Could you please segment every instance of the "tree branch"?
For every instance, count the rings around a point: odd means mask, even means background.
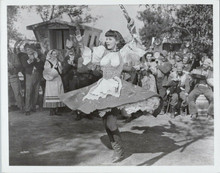
[[[53,18],[55,8],[55,4],[54,6],[53,4],[52,9],[51,15],[49,20],[52,20]]]

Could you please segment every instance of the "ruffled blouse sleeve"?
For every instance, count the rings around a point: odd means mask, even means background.
[[[123,59],[124,63],[125,64],[129,64],[134,66],[139,62],[141,57],[145,55],[144,54],[147,52],[143,49],[145,48],[138,42],[137,41],[134,36],[132,40],[133,41],[131,41],[124,46],[120,51],[120,53]]]
[[[105,47],[103,46],[97,46],[99,47],[94,47],[92,51],[90,48],[86,47],[84,47],[84,49],[82,53],[83,63],[83,65],[86,65],[90,63],[90,62],[95,64],[99,64],[103,56],[105,51]]]

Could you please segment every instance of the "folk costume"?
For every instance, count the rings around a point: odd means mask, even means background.
[[[62,80],[60,75],[62,71],[61,67],[61,63],[59,62],[57,58],[53,58],[51,57],[54,50],[50,50],[47,55],[44,67],[43,76],[46,81],[45,93],[44,100],[44,104],[43,106],[47,108],[51,108],[50,113],[50,115],[59,115],[57,112],[56,108],[65,106],[60,100],[58,96],[64,93],[64,90]]]
[[[112,37],[119,41],[116,51],[114,50],[109,50],[104,46],[93,47],[93,53],[89,48],[85,47],[82,52],[83,63],[86,65],[91,65],[91,68],[96,65],[100,65],[103,73],[103,77],[93,84],[89,86],[70,92],[64,94],[60,96],[61,100],[70,108],[74,110],[79,110],[87,114],[91,113],[96,110],[99,110],[99,115],[103,118],[103,122],[112,145],[113,150],[114,148],[113,162],[116,162],[123,158],[123,153],[124,153],[119,131],[116,124],[117,118],[118,109],[125,110],[129,114],[136,112],[139,110],[146,111],[153,114],[155,117],[160,111],[160,107],[162,103],[161,99],[157,94],[148,91],[140,87],[125,81],[120,78],[122,73],[124,64],[128,64],[126,61],[132,57],[136,58],[137,62],[145,53],[145,52],[138,43],[134,36],[132,41],[126,44],[123,44],[124,41],[120,33],[116,31],[110,30],[104,35],[107,37]]]

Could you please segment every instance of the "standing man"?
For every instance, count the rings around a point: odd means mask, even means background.
[[[66,56],[63,63],[63,72],[62,77],[64,88],[64,92],[68,92],[74,90],[78,88],[78,80],[76,75],[77,69],[78,57],[76,57],[74,50],[70,50],[69,53],[70,54]]]
[[[23,69],[25,76],[25,114],[29,116],[31,111],[35,112],[36,110],[36,106],[38,99],[39,90],[40,84],[42,78],[42,74],[44,66],[44,64],[42,60],[44,58],[40,57],[43,56],[39,54],[33,49],[35,48],[27,43],[24,45],[24,49],[26,53],[21,54],[20,59]]]
[[[165,100],[166,100],[166,89],[163,85],[166,83],[167,83],[168,78],[170,73],[172,69],[172,65],[171,64],[168,60],[167,57],[167,53],[166,51],[162,51],[162,53],[161,53],[158,61],[157,62],[157,67],[156,65],[157,72],[156,77],[156,81],[159,95]],[[164,107],[163,111],[165,111],[165,107]],[[165,106],[167,105],[163,105]]]
[[[199,74],[199,76],[197,75],[199,77],[196,77],[196,84],[194,88],[189,95],[188,99],[189,105],[189,111],[191,115],[192,118],[196,118],[198,116],[198,112],[196,107],[196,103],[195,102],[199,95],[203,94],[209,102],[209,106],[207,111],[208,117],[214,117],[213,102],[213,89],[212,91],[213,85],[213,78],[212,63],[211,59],[205,59],[203,63],[201,68],[196,69],[191,72],[193,74]]]
[[[21,90],[21,84],[18,76],[18,72],[21,71],[21,63],[19,61],[17,56],[9,50],[8,53],[8,80],[10,89],[12,89],[13,94],[16,101],[16,104],[18,108],[22,111],[23,111],[24,105],[24,103]]]

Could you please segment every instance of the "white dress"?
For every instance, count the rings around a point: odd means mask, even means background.
[[[61,77],[58,72],[54,67],[56,65],[57,61],[55,62],[51,62],[47,60],[45,63],[44,68],[47,72],[48,73],[46,74],[51,76],[50,80],[46,80],[45,94],[44,97],[44,107],[49,108],[64,107],[65,105],[60,101],[59,96],[59,95],[64,93],[63,83],[62,82]],[[46,79],[48,79],[47,77]]]

